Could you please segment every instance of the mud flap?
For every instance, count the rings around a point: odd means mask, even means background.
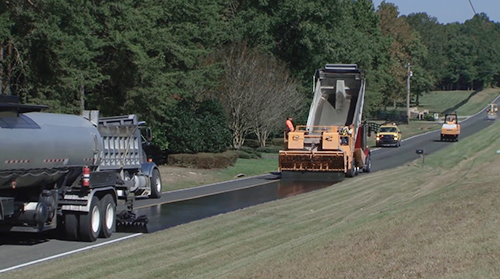
[[[359,148],[356,148],[354,151],[354,156],[356,164],[356,167],[362,168],[365,164],[366,158],[366,156],[363,149]]]

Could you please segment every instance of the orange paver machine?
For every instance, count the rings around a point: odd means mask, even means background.
[[[314,79],[314,95],[309,114],[307,125],[303,126],[297,126],[296,130],[285,135],[285,149],[279,152],[279,170],[283,177],[292,174],[295,179],[297,173],[318,175],[323,174],[338,174],[342,177],[352,177],[361,172],[370,172],[371,166],[370,151],[366,144],[366,135],[368,128],[362,121],[362,116],[365,88],[365,81],[361,72],[355,64],[327,64],[324,69],[317,70]]]

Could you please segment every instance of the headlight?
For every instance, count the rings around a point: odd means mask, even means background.
[[[394,140],[398,140],[398,137],[396,136],[395,135]]]

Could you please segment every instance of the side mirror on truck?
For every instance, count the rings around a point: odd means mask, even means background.
[[[141,127],[141,134],[143,142],[144,143],[147,145],[149,145],[151,142],[153,138],[152,135],[152,131],[150,127]]]

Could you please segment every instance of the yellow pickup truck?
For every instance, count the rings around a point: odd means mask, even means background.
[[[388,146],[393,146],[397,147],[401,146],[401,138],[402,140],[401,132],[399,128],[396,124],[397,123],[389,123],[387,124],[381,125],[376,135],[376,145],[377,147]]]

